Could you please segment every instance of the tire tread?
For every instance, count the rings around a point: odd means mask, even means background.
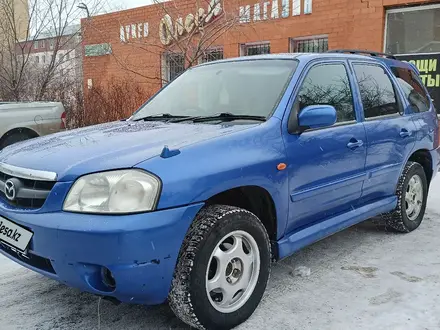
[[[247,213],[251,215],[264,227],[260,220],[252,213],[246,210],[226,205],[210,205],[201,210],[191,225],[183,242],[174,274],[172,285],[169,295],[169,306],[177,317],[187,324],[197,329],[205,329],[204,325],[201,324],[194,310],[191,300],[190,287],[189,287],[191,272],[194,264],[194,260],[201,243],[210,233],[213,229],[215,225],[225,217],[235,213]],[[264,231],[268,244],[269,252],[271,247],[269,237],[265,229]]]
[[[422,166],[416,162],[408,161],[399,179],[396,191],[397,201],[397,206],[395,210],[388,213],[382,214],[382,218],[384,219],[386,227],[394,231],[404,233],[408,233],[412,231],[405,223],[403,219],[403,205],[402,207],[403,199],[403,195],[405,188],[405,182],[409,173],[414,169],[420,167],[424,173]]]

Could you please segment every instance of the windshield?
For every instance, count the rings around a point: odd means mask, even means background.
[[[131,119],[135,120],[150,116],[165,114],[173,116],[212,116],[222,113],[230,113],[236,115],[269,116],[279,101],[297,65],[297,60],[250,60],[248,61],[225,62],[196,67],[186,71],[136,112]]]

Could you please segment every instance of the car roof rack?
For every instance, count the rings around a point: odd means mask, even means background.
[[[394,55],[390,54],[372,51],[366,50],[343,49],[342,49],[337,49],[333,50],[330,50],[326,52],[329,53],[346,53],[363,55],[367,55],[375,57],[383,57],[391,59],[397,59]]]

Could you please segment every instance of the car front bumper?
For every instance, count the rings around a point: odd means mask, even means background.
[[[35,271],[73,287],[98,295],[112,297],[123,302],[147,304],[160,304],[166,300],[170,287],[181,244],[191,223],[203,204],[195,204],[189,206],[141,214],[118,216],[79,214],[63,212],[32,214],[0,209],[0,216],[26,228],[34,233],[28,248],[26,257],[5,244],[0,243],[0,253],[20,264]],[[104,279],[104,267],[110,270],[116,284],[113,289]]]

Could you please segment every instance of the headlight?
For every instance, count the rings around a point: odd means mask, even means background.
[[[64,202],[63,210],[84,213],[132,213],[148,211],[153,209],[157,200],[160,188],[160,182],[158,178],[141,170],[130,169],[105,172],[87,175],[78,179],[70,190]]]

